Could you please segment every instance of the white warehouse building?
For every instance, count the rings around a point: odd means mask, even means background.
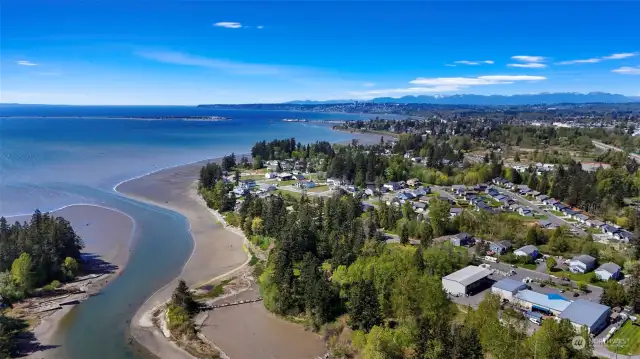
[[[528,289],[527,285],[523,282],[507,278],[505,278],[492,285],[491,292],[497,295],[503,300],[512,301],[516,293],[522,290]]]
[[[465,295],[471,293],[476,288],[482,285],[485,280],[491,273],[491,271],[486,269],[475,266],[468,266],[464,268],[448,275],[442,278],[442,285],[444,290],[452,295]]]

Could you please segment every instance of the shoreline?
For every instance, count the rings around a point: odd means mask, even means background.
[[[108,270],[93,277],[83,279],[79,278],[67,285],[79,286],[86,285],[86,292],[73,294],[63,300],[68,301],[77,301],[76,303],[62,305],[57,310],[40,313],[32,313],[25,316],[38,321],[31,329],[38,346],[29,350],[28,358],[55,358],[59,352],[59,331],[62,320],[76,305],[99,293],[123,272],[128,262],[130,250],[135,236],[136,222],[132,217],[125,213],[116,209],[94,204],[81,203],[64,206],[55,210],[45,212],[57,217],[62,217],[69,221],[78,235],[84,239],[85,247],[82,251],[82,255],[89,255],[108,266]],[[31,214],[9,216],[5,217],[9,223],[29,221]],[[16,304],[17,308],[29,302],[24,301]]]
[[[161,196],[154,198],[122,188],[137,181],[147,181],[158,175],[167,174],[172,177],[186,170],[193,169],[192,174],[196,179],[199,173],[198,169],[206,163],[220,161],[223,157],[216,157],[168,166],[150,171],[119,182],[113,186],[112,190],[116,195],[169,210],[181,215],[187,219],[189,233],[193,244],[193,248],[179,275],[157,290],[144,301],[131,320],[130,329],[134,339],[148,350],[161,357],[193,359],[194,358],[167,338],[160,332],[148,327],[147,317],[154,309],[168,300],[175,284],[179,278],[201,276],[199,280],[187,281],[190,286],[199,283],[215,281],[232,274],[244,268],[250,260],[250,255],[241,247],[246,240],[243,235],[221,224],[216,215],[212,213],[195,190],[196,198],[187,196],[175,198],[177,203],[186,198],[196,202],[196,206],[183,206],[177,205],[168,200],[162,201]],[[204,243],[194,231],[193,210],[205,210],[210,226],[212,222],[218,222],[215,226],[220,237],[228,242],[230,237],[235,237],[232,241],[240,244],[235,250],[233,256],[240,256],[244,259],[221,274],[219,268],[209,268],[210,275],[202,273],[205,266],[197,265],[201,258],[194,261],[194,257],[215,257],[210,254],[221,254],[217,251],[200,250]],[[125,246],[119,250],[126,255],[117,271],[108,275],[92,286],[92,294],[98,293],[125,269],[133,246],[136,221],[129,215],[116,209],[100,205],[87,203],[74,203],[46,212],[53,213],[76,207],[98,208],[125,216],[133,224]],[[53,339],[59,336],[60,323],[74,306],[68,306],[53,313],[45,323],[40,323],[33,329],[41,345],[49,345]],[[53,358],[54,350],[38,353],[38,359]],[[187,182],[181,182],[182,189],[194,187],[195,178]],[[370,141],[374,140],[372,134],[352,133],[354,138],[370,136]],[[158,184],[154,189],[160,194],[164,184]],[[10,218],[31,216],[31,214],[6,216]],[[350,143],[350,141],[343,141],[338,143]],[[375,136],[375,141],[380,139]]]

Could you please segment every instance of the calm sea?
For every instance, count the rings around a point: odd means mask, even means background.
[[[329,127],[307,123],[283,123],[282,118],[333,119],[353,119],[362,117],[350,115],[264,111],[199,109],[194,107],[14,106],[0,106],[0,116],[12,116],[0,118],[0,215],[27,214],[37,208],[47,211],[76,203],[95,203],[120,210],[131,216],[135,222],[134,244],[127,267],[104,291],[75,307],[65,320],[60,338],[64,358],[121,359],[141,357],[132,348],[127,338],[129,323],[138,308],[151,294],[177,276],[191,252],[193,246],[185,218],[177,213],[131,200],[117,194],[113,189],[119,182],[163,168],[233,153],[246,153],[256,141],[294,136],[299,142],[312,142],[317,140],[344,141],[351,138],[349,134],[334,132]],[[150,121],[109,118],[128,116],[225,116],[233,120],[222,122],[202,122],[171,120]]]

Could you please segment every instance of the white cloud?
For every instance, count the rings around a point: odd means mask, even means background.
[[[601,57],[585,59],[572,60],[559,62],[556,64],[563,65],[581,64],[590,63],[598,63],[602,61],[609,60],[616,60],[628,58],[633,57],[638,55],[638,53],[616,53],[611,55]]]
[[[508,67],[523,68],[545,68],[548,66],[545,64],[534,62],[530,62],[532,63],[521,63],[523,64],[517,63],[511,64],[507,64]]]
[[[445,64],[445,66],[450,67],[455,67],[458,65],[452,64]]]
[[[454,86],[461,87],[482,85],[509,84],[518,81],[533,81],[546,80],[546,77],[540,76],[516,75],[494,75],[492,76],[481,76],[473,78],[467,77],[432,78],[420,78],[410,81],[411,84],[425,86]]]
[[[237,22],[218,22],[213,25],[216,27],[220,27],[232,29],[236,29],[241,28],[243,27],[241,23]]]
[[[26,60],[22,60],[15,62],[19,65],[24,66],[37,66],[37,64]]]
[[[479,61],[473,61],[461,60],[459,61],[455,61],[454,64],[469,65],[491,64],[492,64],[495,62],[491,60]]]
[[[636,56],[639,54],[637,53],[618,53],[614,54],[611,54],[613,55],[603,57],[603,59],[609,60],[622,59]]]
[[[636,75],[640,75],[640,66],[636,67],[632,67],[624,66],[626,67],[621,67],[617,69],[612,70],[612,72],[622,74]]]
[[[303,69],[298,67],[290,66],[273,65],[238,62],[224,59],[202,57],[185,53],[166,51],[142,51],[137,53],[141,57],[160,62],[179,65],[201,67],[224,71],[237,74],[248,75],[279,75],[290,74],[294,72],[302,73]]]
[[[265,27],[261,25],[259,25],[258,27],[257,25],[257,29],[262,29]]]
[[[349,94],[352,96],[357,96],[361,98],[380,96],[407,95],[412,94],[435,93],[452,92],[475,86],[511,84],[516,82],[525,81],[537,81],[546,80],[546,77],[540,76],[518,75],[489,75],[491,76],[467,77],[417,78],[409,82],[414,86],[406,88],[379,89],[361,92],[353,92]]]
[[[541,56],[540,56],[539,56],[517,55],[519,56],[512,56],[511,59],[521,62],[525,62],[530,63],[528,62],[538,63],[546,61],[546,58]]]
[[[367,82],[362,85],[365,87],[374,87],[375,85],[376,84],[371,82]]]

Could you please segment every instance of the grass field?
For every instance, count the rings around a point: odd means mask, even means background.
[[[548,210],[548,212],[556,216],[560,217],[564,217],[564,214],[561,212],[554,210]]]
[[[611,338],[607,343],[608,349],[619,354],[630,355],[636,355],[640,354],[640,326],[633,325],[631,321],[627,321]]]
[[[298,199],[302,197],[302,194],[299,192],[288,191],[283,189],[279,189],[274,192],[279,193],[280,193],[284,196],[290,196],[296,199]]]
[[[310,189],[308,189],[308,192],[323,192],[328,190],[329,188],[329,187],[325,185],[321,185]]]

